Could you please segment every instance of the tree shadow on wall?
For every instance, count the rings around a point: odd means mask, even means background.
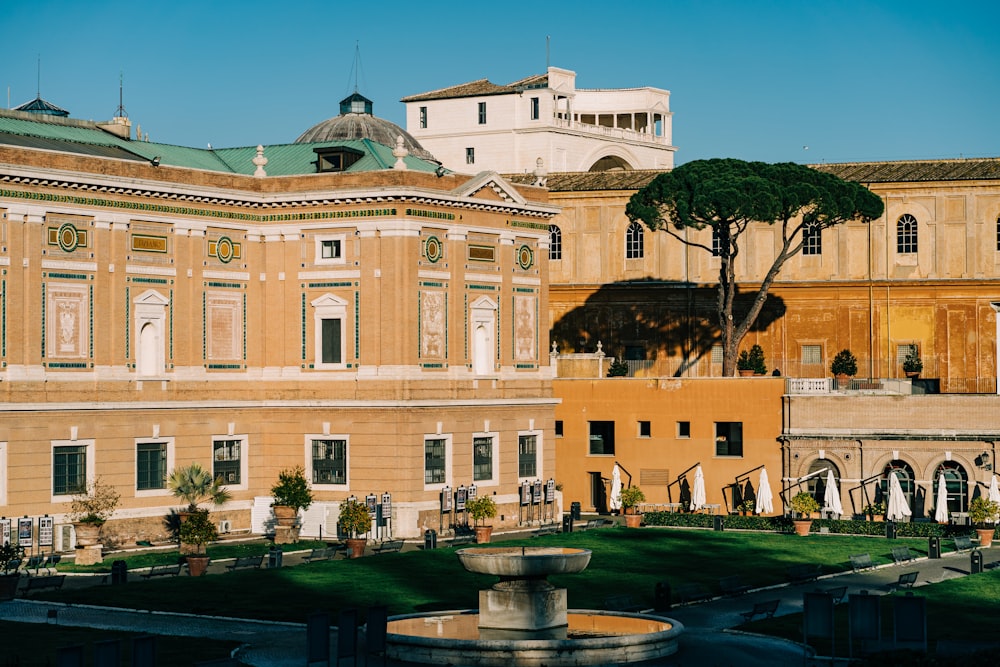
[[[581,305],[558,314],[562,293],[558,290],[550,291],[550,305],[556,314],[550,336],[560,353],[595,352],[599,341],[606,355],[627,359],[634,358],[644,359],[671,358],[680,361],[674,375],[679,377],[705,357],[721,339],[716,312],[718,295],[716,287],[698,287],[685,283],[674,283],[650,279],[610,283],[601,287]],[[770,295],[750,332],[764,331],[784,316],[786,309],[781,297]],[[735,296],[734,317],[738,321],[749,309],[755,294],[749,291]]]

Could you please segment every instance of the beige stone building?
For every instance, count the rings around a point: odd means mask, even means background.
[[[547,254],[549,221],[557,211],[543,188],[513,184],[493,173],[462,175],[437,171],[438,164],[412,156],[401,140],[394,148],[363,138],[216,150],[192,149],[134,140],[125,117],[105,124],[6,110],[0,116],[0,516],[54,517],[54,548],[69,549],[74,541],[66,515],[72,495],[97,478],[120,491],[123,502],[104,532],[111,543],[162,538],[164,513],[180,504],[166,486],[169,471],[196,461],[223,478],[234,498],[214,516],[224,530],[266,532],[271,524],[269,490],[281,469],[303,466],[318,499],[302,516],[304,535],[334,534],[338,504],[349,496],[378,498],[381,523],[372,536],[412,537],[465,520],[459,511],[441,512],[442,498],[473,485],[498,499],[501,525],[527,520],[521,489],[554,477],[553,399],[548,350]],[[556,511],[547,498],[527,509]]]

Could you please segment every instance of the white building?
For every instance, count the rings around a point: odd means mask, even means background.
[[[546,74],[536,75],[503,86],[483,79],[401,99],[406,105],[406,124],[408,132],[449,169],[464,172],[495,171],[503,173],[534,172],[540,158],[545,171],[590,171],[673,168],[674,151],[668,91],[650,87],[619,89],[576,89],[575,72],[550,66]]]

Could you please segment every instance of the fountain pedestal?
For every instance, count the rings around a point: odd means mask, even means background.
[[[479,626],[481,630],[488,630],[491,638],[523,637],[524,633],[530,633],[532,638],[565,638],[567,622],[567,598],[566,589],[556,588],[543,579],[514,579],[499,582],[489,589],[481,590],[479,594]]]

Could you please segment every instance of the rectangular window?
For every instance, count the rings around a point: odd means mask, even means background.
[[[486,124],[487,120],[486,115],[486,102],[478,102],[478,124],[482,125]]]
[[[803,365],[818,365],[822,364],[822,346],[818,345],[801,345],[801,356]]]
[[[339,319],[321,319],[322,352],[321,362],[325,364],[338,364],[342,363],[342,344],[341,337],[342,321]]]
[[[312,444],[312,483],[317,484],[346,484],[347,460],[347,439],[313,439]]]
[[[419,128],[423,129],[427,129],[427,107],[422,105],[419,109]]]
[[[493,438],[489,436],[473,437],[473,481],[488,481],[493,479]]]
[[[530,120],[538,120],[540,116],[540,106],[538,97],[531,97],[530,100]]]
[[[562,420],[555,420],[554,433],[556,437],[563,437],[563,429],[564,428]]]
[[[87,482],[87,463],[86,458],[87,446],[57,446],[53,448],[53,495],[58,496],[78,494],[86,490]]]
[[[446,482],[446,439],[427,439],[425,442],[425,484],[442,484]]]
[[[638,423],[638,437],[643,438],[651,438],[651,421],[643,421],[639,420]]]
[[[710,358],[710,363],[715,364],[722,364],[723,360],[723,349],[721,345],[713,345],[711,349]]]
[[[899,344],[897,347],[897,364],[902,364],[911,353],[915,356],[919,356],[919,348],[917,344]]]
[[[716,456],[720,456],[743,457],[742,422],[715,422]]]
[[[336,259],[341,257],[341,243],[339,239],[331,239],[329,240],[323,240],[320,242],[321,252],[321,259]]]
[[[217,479],[221,477],[223,484],[230,485],[238,485],[242,483],[241,464],[242,439],[219,439],[213,441],[213,477]]]
[[[533,435],[519,435],[518,440],[518,476],[522,478],[527,477],[533,477],[537,475],[537,436]]]
[[[140,491],[166,489],[167,465],[167,443],[162,442],[154,443],[138,443],[136,453],[136,490]]]
[[[822,255],[822,230],[817,224],[808,224],[803,227],[803,255]]]
[[[475,164],[475,151],[473,147],[468,147],[465,149],[466,159],[466,164]]]
[[[677,439],[687,439],[691,437],[690,421],[677,421]]]
[[[711,254],[714,257],[719,257],[722,253],[722,238],[717,227],[712,227]]]
[[[589,424],[589,453],[592,455],[612,455],[615,453],[614,430],[614,421],[591,421]]]

